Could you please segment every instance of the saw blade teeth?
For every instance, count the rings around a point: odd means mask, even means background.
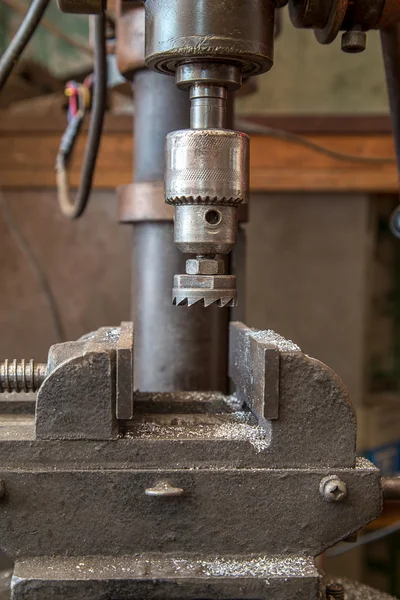
[[[173,305],[178,306],[183,306],[187,305],[188,301],[187,297],[174,297],[173,300]]]
[[[215,304],[219,307],[236,307],[236,302],[235,298],[231,296],[227,297],[214,298],[204,297],[196,297],[192,298],[189,296],[173,296],[173,305],[178,306],[186,306],[190,307],[199,304],[203,305],[204,307],[208,307]]]
[[[225,297],[220,299],[219,298],[218,305],[221,307],[233,307],[237,304],[235,304],[235,299],[232,297]]]
[[[216,302],[218,301],[214,299],[204,298],[204,307],[207,307],[215,303]]]
[[[187,304],[189,308],[190,307],[198,303],[201,303],[203,299],[201,298],[196,298],[190,299],[192,298],[188,298],[187,300]]]

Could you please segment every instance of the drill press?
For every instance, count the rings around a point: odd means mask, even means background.
[[[4,392],[35,391],[35,416],[0,414],[0,537],[2,549],[16,561],[12,585],[12,600],[70,600],[192,599],[236,599],[313,600],[326,596],[356,598],[364,591],[351,584],[326,586],[313,559],[341,539],[346,539],[380,514],[384,494],[399,498],[398,480],[385,481],[371,463],[355,456],[356,426],[354,411],[344,385],[328,367],[301,352],[299,347],[271,331],[257,331],[237,322],[229,325],[229,375],[236,389],[234,397],[184,384],[183,376],[156,393],[145,385],[142,371],[153,367],[138,358],[132,323],[122,323],[120,327],[104,327],[76,341],[51,346],[46,366],[14,361],[0,365],[0,389]],[[223,316],[237,301],[235,276],[224,273],[222,257],[235,246],[239,208],[248,200],[248,136],[225,128],[227,98],[240,86],[242,78],[267,71],[272,66],[274,19],[276,4],[270,0],[146,0],[146,62],[153,71],[175,76],[176,85],[190,94],[190,128],[169,133],[166,140],[165,200],[175,208],[174,239],[180,251],[195,256],[186,261],[186,272],[174,276],[173,301],[189,326],[193,314],[215,315],[215,307]],[[376,0],[365,13],[365,3],[340,0],[312,2],[291,1],[291,15],[298,26],[316,28],[320,41],[327,43],[342,29],[346,30],[345,49],[360,47],[363,30],[400,17],[400,11],[389,2]],[[138,170],[135,191],[148,198],[147,213],[170,217],[170,208],[155,206],[159,198],[159,161],[153,179],[145,160]],[[138,240],[152,239],[164,229],[139,229]],[[149,73],[148,101],[157,90],[153,72]],[[146,335],[154,346],[159,338],[142,328],[140,348]],[[179,346],[177,334],[166,359],[174,364],[174,346]],[[76,0],[62,0],[64,8],[76,8]],[[102,2],[87,0],[90,7],[102,11]],[[198,327],[188,347],[202,337]],[[368,590],[368,598],[385,597]],[[170,221],[163,239],[169,240]]]
[[[165,157],[165,202],[175,206],[175,243],[182,252],[196,256],[186,261],[186,273],[174,275],[173,304],[191,306],[200,302],[206,307],[215,303],[219,306],[235,306],[237,301],[236,276],[224,274],[224,262],[215,256],[230,253],[236,242],[239,207],[248,202],[249,184],[249,138],[245,134],[226,129],[226,112],[227,94],[240,89],[242,78],[266,72],[272,65],[275,8],[270,1],[255,0],[244,4],[239,0],[230,2],[197,2],[148,0],[145,4],[146,16],[146,65],[159,72],[175,76],[176,86],[190,93],[190,129],[170,133],[166,138]]]

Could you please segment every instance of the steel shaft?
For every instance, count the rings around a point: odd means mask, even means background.
[[[227,346],[229,310],[211,307],[206,311],[200,306],[178,310],[171,305],[171,282],[175,274],[185,270],[185,257],[174,244],[173,221],[146,221],[133,224],[133,251],[132,260],[133,282],[133,318],[135,322],[135,387],[142,391],[191,391],[214,390],[227,391]],[[164,139],[167,132],[187,127],[189,119],[189,95],[177,89],[173,80],[153,72],[143,70],[135,76],[135,182],[162,181],[164,176]]]

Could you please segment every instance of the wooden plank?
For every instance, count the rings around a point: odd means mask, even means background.
[[[240,117],[241,119],[252,123],[284,130],[299,134],[350,134],[364,135],[391,134],[391,122],[389,116],[383,115],[318,115],[314,116],[308,115],[248,115]],[[12,132],[14,136],[18,134],[25,135],[29,132],[51,132],[59,134],[65,127],[65,113],[61,112],[53,113],[50,118],[41,114],[15,114],[11,111],[0,110],[0,132]],[[128,115],[117,115],[107,114],[105,118],[104,130],[111,133],[129,133],[132,129],[132,118]],[[87,129],[88,121],[87,119],[82,128]]]
[[[397,173],[394,161],[394,145],[390,134],[314,134],[304,136],[308,140],[335,151],[362,157],[390,158],[392,163],[386,164],[339,160],[289,140],[257,135],[252,135],[251,154],[251,186],[254,191],[283,191],[316,192],[321,191],[397,193]],[[27,130],[17,129],[14,122],[14,129],[7,127],[0,129],[0,186],[4,188],[43,188],[55,186],[54,166],[62,129],[55,131],[48,127],[43,130],[31,128]],[[132,181],[132,134],[129,128],[113,127],[110,119],[104,133],[94,183],[95,187],[110,189]],[[71,165],[71,186],[78,185],[86,138],[84,132],[77,144]]]

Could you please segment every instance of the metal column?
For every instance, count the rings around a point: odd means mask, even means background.
[[[229,310],[215,307],[174,307],[171,303],[171,294],[173,275],[185,268],[185,256],[179,252],[173,241],[173,222],[152,220],[133,223],[133,253],[132,260],[133,282],[133,319],[135,323],[135,387],[143,391],[214,390],[227,391],[227,351]],[[164,137],[170,131],[186,128],[189,122],[189,110],[188,95],[176,89],[174,78],[143,70],[136,74],[134,81],[135,105],[135,182],[162,182],[164,174]]]

